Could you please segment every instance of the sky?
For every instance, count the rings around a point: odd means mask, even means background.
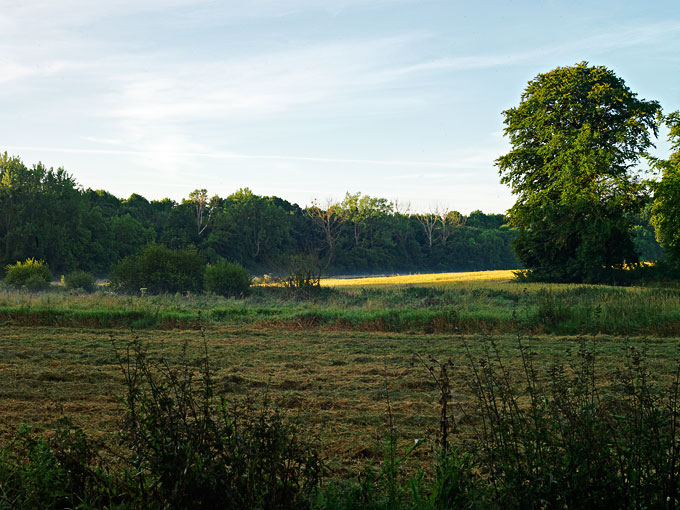
[[[553,1],[365,0],[59,0],[0,0],[0,151],[21,157],[28,166],[41,161],[48,166],[63,167],[85,188],[104,189],[123,199],[136,192],[150,199],[170,198],[179,201],[199,187],[224,197],[245,186],[260,195],[275,195],[304,206],[313,201],[340,200],[350,191],[410,204],[412,212],[442,208],[503,213],[515,202],[507,187],[500,184],[494,160],[510,148],[503,134],[503,110],[517,105],[527,82],[540,73],[582,61],[611,68],[640,98],[659,101],[666,112],[680,109],[680,5],[677,0]],[[657,153],[663,157],[669,148],[661,136]]]

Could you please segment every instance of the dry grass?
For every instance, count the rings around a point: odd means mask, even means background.
[[[205,335],[210,359],[214,363],[218,391],[234,398],[267,394],[318,438],[331,461],[331,469],[337,473],[357,472],[364,463],[382,455],[379,439],[384,432],[384,422],[388,396],[402,444],[412,444],[414,439],[432,440],[436,436],[438,395],[433,383],[422,366],[412,364],[413,352],[440,359],[451,358],[456,366],[453,375],[454,401],[464,402],[470,395],[462,375],[466,363],[465,344],[470,347],[473,358],[483,357],[489,344],[485,336],[385,334],[358,332],[288,331],[215,326],[207,329]],[[1,403],[0,436],[8,436],[20,423],[45,424],[54,421],[63,413],[73,417],[91,433],[104,437],[113,446],[121,409],[118,398],[123,392],[122,378],[111,344],[110,335],[121,345],[133,334],[90,329],[32,327],[12,328],[4,326],[0,331],[0,373]],[[134,334],[157,356],[162,354],[177,361],[184,340],[189,338],[199,356],[201,344],[199,332],[146,330]],[[601,336],[591,342],[598,354],[598,364],[606,378],[620,365],[629,344],[641,345],[642,341]],[[578,338],[542,336],[526,339],[525,343],[537,352],[537,362],[544,366],[578,348]],[[672,372],[677,341],[660,339],[648,344],[657,376]],[[520,378],[521,370],[514,336],[497,336],[497,345],[511,372]],[[427,445],[419,455],[427,455]]]

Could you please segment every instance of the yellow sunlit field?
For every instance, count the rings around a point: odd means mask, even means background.
[[[345,278],[327,278],[321,280],[321,285],[329,287],[367,287],[409,285],[428,286],[464,282],[506,282],[514,278],[514,274],[515,270],[497,270],[493,271],[462,272],[446,273],[417,274],[371,277]]]

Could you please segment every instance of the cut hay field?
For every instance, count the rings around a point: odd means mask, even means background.
[[[438,425],[438,389],[421,360],[453,360],[453,401],[462,405],[471,397],[465,374],[468,364],[492,355],[502,359],[511,377],[520,381],[523,368],[518,349],[518,339],[533,352],[539,371],[545,371],[554,361],[566,362],[584,344],[595,353],[599,380],[603,387],[614,382],[631,346],[647,352],[656,381],[662,382],[674,372],[680,337],[680,293],[677,289],[572,285],[519,284],[508,281],[509,272],[421,275],[362,280],[327,280],[317,294],[306,297],[288,294],[281,288],[257,288],[244,300],[229,300],[213,296],[120,296],[103,291],[87,296],[54,291],[36,295],[0,290],[0,436],[8,438],[20,423],[50,424],[63,414],[72,417],[88,431],[114,446],[122,408],[119,402],[125,387],[113,345],[121,347],[137,337],[154,357],[165,357],[172,363],[180,361],[183,343],[188,342],[190,356],[199,356],[204,342],[215,371],[217,390],[233,399],[268,396],[322,445],[332,473],[358,472],[362,465],[381,456],[386,410],[391,408],[401,445],[424,439],[425,446],[415,456],[429,454]]]
[[[215,370],[216,389],[230,398],[261,397],[265,394],[320,442],[334,472],[357,471],[365,462],[382,457],[380,438],[384,436],[385,416],[389,403],[402,444],[423,440],[432,449],[438,423],[438,393],[434,382],[419,362],[413,363],[415,352],[427,360],[431,357],[454,360],[453,399],[461,404],[471,396],[463,374],[467,362],[466,345],[474,361],[484,358],[492,348],[489,337],[478,335],[457,336],[303,331],[297,332],[215,326],[205,330],[205,338],[209,356]],[[113,445],[121,414],[119,399],[124,393],[122,374],[111,343],[112,338],[120,349],[133,337],[139,338],[153,356],[179,361],[183,342],[190,342],[190,357],[200,357],[202,348],[202,337],[195,330],[171,331],[147,330],[134,333],[93,329],[33,327],[5,328],[1,330],[0,380],[2,411],[0,434],[7,439],[20,423],[49,425],[63,415],[71,417],[88,432]],[[598,336],[587,344],[596,354],[599,374],[603,382],[615,380],[615,374],[631,345],[648,350],[656,378],[673,373],[678,341],[669,339],[645,340]],[[562,361],[579,349],[578,337],[538,336],[524,339],[524,345],[536,352],[536,365],[547,367],[554,360]],[[510,373],[519,380],[522,369],[515,336],[494,336],[494,342]]]

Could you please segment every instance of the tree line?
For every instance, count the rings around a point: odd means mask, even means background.
[[[124,200],[102,190],[85,190],[62,168],[55,170],[40,163],[27,168],[19,157],[1,156],[0,160],[0,267],[30,258],[43,259],[56,271],[86,270],[103,276],[127,256],[137,254],[152,242],[173,249],[192,247],[209,263],[225,260],[239,263],[251,272],[283,272],[291,259],[300,255],[316,257],[324,274],[408,271],[441,271],[526,268],[525,276],[536,280],[566,282],[615,282],[629,279],[625,270],[643,261],[661,259],[673,275],[680,270],[680,111],[664,115],[658,102],[639,99],[612,70],[582,62],[570,67],[559,67],[530,81],[517,106],[502,112],[512,150],[495,161],[503,184],[507,184],[518,199],[506,216],[475,211],[467,215],[443,207],[420,214],[400,203],[349,191],[341,202],[313,203],[304,209],[279,197],[260,196],[245,187],[224,198],[197,189],[179,203],[169,199],[149,201],[137,193]],[[662,124],[668,127],[672,153],[667,160],[649,155]],[[653,178],[646,177],[639,167],[647,160]]]
[[[510,246],[515,234],[502,214],[486,214],[478,210],[466,215],[442,207],[426,213],[413,213],[404,204],[357,193],[349,193],[340,201],[323,203],[315,202],[305,208],[275,196],[261,196],[244,187],[226,197],[210,196],[205,189],[197,189],[179,203],[168,198],[151,201],[136,193],[123,200],[104,190],[83,189],[64,168],[47,168],[42,162],[29,167],[18,157],[5,154],[0,157],[0,263],[3,267],[28,258],[43,259],[56,274],[80,270],[104,276],[125,257],[139,253],[151,242],[174,249],[193,247],[210,263],[224,259],[240,263],[254,273],[281,272],[291,257],[302,254],[316,256],[325,273],[367,273],[401,271],[442,271],[514,268],[518,265]]]

